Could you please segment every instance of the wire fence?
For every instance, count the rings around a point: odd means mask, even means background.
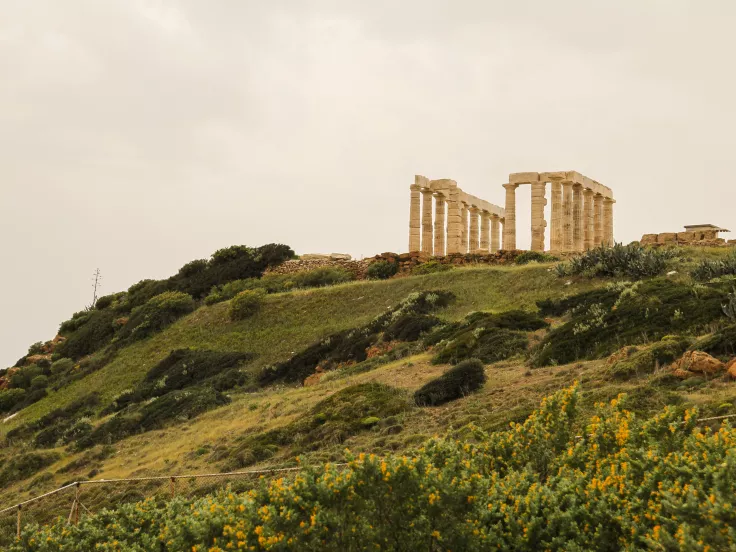
[[[82,517],[96,513],[103,509],[150,499],[163,502],[178,497],[194,499],[228,486],[235,492],[242,492],[253,488],[261,478],[288,478],[304,468],[290,467],[220,473],[91,480],[75,482],[55,490],[0,510],[0,545],[4,545],[19,537],[24,526],[31,523],[48,524],[60,518],[70,524],[77,524]]]

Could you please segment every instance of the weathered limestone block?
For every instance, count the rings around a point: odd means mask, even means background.
[[[695,232],[678,232],[676,235],[676,242],[681,243],[687,244],[696,241],[696,236]]]
[[[658,234],[647,234],[643,235],[640,241],[641,246],[642,245],[653,245],[657,244],[658,240]]]
[[[657,243],[662,245],[667,244],[677,244],[677,233],[660,233],[657,239]]]
[[[491,231],[490,252],[495,253],[499,251],[500,247],[500,224],[501,220],[499,216],[495,214],[491,216]]]
[[[445,197],[441,194],[437,194],[435,197],[435,216],[434,239],[433,255],[443,256],[445,253],[445,237],[446,233],[445,222]]]
[[[490,246],[490,220],[491,216],[488,211],[482,211],[480,215],[480,253],[488,253]]]
[[[597,193],[594,198],[594,244],[596,248],[603,243],[603,196]]]
[[[422,242],[421,251],[427,254],[432,255],[434,252],[433,235],[433,221],[432,217],[433,199],[432,200],[433,195],[431,191],[426,189],[421,192],[423,201],[422,210]]]
[[[330,254],[330,259],[333,260],[344,261],[348,261],[352,260],[352,256],[350,254],[338,253],[334,253]]]
[[[465,203],[461,203],[461,250],[464,254],[468,252],[468,225],[469,211],[468,207]]]
[[[503,250],[516,250],[516,212],[515,191],[519,184],[509,183],[502,186],[506,189],[505,208],[505,218],[503,240]]]
[[[583,187],[579,184],[575,184],[573,187],[573,250],[577,252],[583,251],[584,247],[583,220]]]
[[[563,194],[563,215],[562,219],[563,241],[562,252],[569,252],[573,251],[574,242],[573,241],[573,183],[569,181],[562,182]]]
[[[583,242],[584,240],[584,250],[591,250],[594,246],[595,223],[594,220],[594,192],[590,189],[584,189],[584,211],[583,215],[584,231]]]
[[[544,216],[544,210],[547,203],[545,196],[546,188],[546,183],[541,182],[532,183],[531,210],[531,227],[532,237],[531,250],[543,252],[545,248],[545,236],[546,222]]]
[[[421,244],[421,223],[420,219],[421,205],[420,186],[416,183],[410,186],[410,220],[409,229],[410,233],[409,242],[409,251],[419,251]]]
[[[552,201],[551,210],[551,232],[550,249],[557,252],[561,251],[563,246],[562,227],[562,186],[561,181],[557,180],[552,182],[551,187],[551,197]]]
[[[603,239],[605,244],[609,246],[614,245],[613,222],[613,204],[616,202],[610,198],[604,198],[603,203]]]
[[[461,223],[462,215],[461,217],[460,192],[456,185],[449,188],[449,193],[447,215],[447,254],[455,254],[461,252],[462,231]]]
[[[325,260],[331,260],[331,259],[330,255],[326,254],[302,254],[304,255],[300,255],[300,260],[304,261]]]

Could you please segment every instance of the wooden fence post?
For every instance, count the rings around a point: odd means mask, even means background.
[[[21,514],[22,506],[18,504],[17,517],[17,539],[21,539]]]

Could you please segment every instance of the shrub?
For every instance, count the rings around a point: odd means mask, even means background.
[[[736,323],[720,329],[711,335],[697,341],[690,349],[697,350],[705,352],[713,356],[719,357],[726,360],[736,356]]]
[[[726,303],[722,305],[722,309],[727,318],[732,322],[736,323],[736,288],[729,295]]]
[[[232,321],[237,321],[246,319],[255,315],[261,308],[266,291],[260,290],[248,290],[240,292],[232,299],[229,310],[229,316]]]
[[[415,403],[419,406],[437,406],[461,398],[482,387],[486,380],[485,372],[483,363],[477,359],[468,359],[455,366],[439,377],[429,382],[415,392],[414,397]]]
[[[447,271],[451,270],[455,267],[450,264],[445,264],[435,260],[433,260],[418,265],[412,268],[412,274],[417,275],[424,275],[434,273]]]
[[[31,345],[28,350],[28,356],[38,355],[43,354],[44,345],[43,342],[39,341]]]
[[[609,376],[619,379],[627,379],[631,377],[654,373],[657,368],[673,362],[681,356],[692,344],[694,340],[686,336],[667,336],[643,350],[635,352],[629,356],[614,363],[607,371]]]
[[[386,280],[397,274],[399,266],[397,262],[381,261],[375,261],[368,266],[366,273],[367,278],[373,280]]]
[[[182,278],[189,278],[205,271],[208,267],[209,262],[205,259],[200,259],[198,260],[194,260],[189,262],[179,269],[178,276]]]
[[[6,413],[12,410],[15,405],[21,403],[24,399],[27,392],[23,389],[16,388],[12,389],[0,390],[0,413]]]
[[[582,294],[580,303],[571,310],[571,320],[550,331],[534,352],[531,361],[532,366],[544,366],[554,364],[565,364],[584,358],[592,359],[604,357],[625,346],[649,342],[660,339],[666,335],[694,333],[722,319],[721,306],[726,293],[715,284],[695,287],[664,278],[660,278],[627,285],[620,289],[612,288],[597,296],[600,302],[593,302],[590,294]]]
[[[73,369],[75,364],[73,360],[69,358],[62,358],[52,363],[51,368],[51,373],[56,376],[69,372]]]
[[[39,375],[34,377],[31,381],[31,387],[33,390],[42,389],[48,386],[48,377],[44,375]]]
[[[696,268],[691,272],[691,276],[695,279],[701,281],[709,281],[716,278],[724,276],[731,276],[736,275],[736,251],[729,256],[723,259],[713,259],[715,260],[706,259],[702,260]]]
[[[354,275],[346,269],[339,267],[323,267],[309,271],[297,273],[293,275],[297,286],[303,288],[324,287],[343,283],[354,280]]]
[[[395,340],[408,342],[417,341],[421,336],[442,323],[440,319],[434,316],[423,314],[405,314],[397,319],[387,327],[384,333],[384,339],[391,341]]]
[[[516,257],[514,261],[516,265],[524,265],[532,262],[545,263],[558,261],[561,260],[557,257],[543,252],[535,251],[525,251]]]
[[[176,291],[168,291],[153,297],[142,306],[134,309],[128,322],[119,329],[118,336],[118,346],[146,338],[161,330],[183,316],[193,311],[195,306],[192,297],[184,293]]]
[[[0,472],[0,486],[4,487],[6,485],[20,481],[29,477],[59,460],[61,456],[57,453],[40,453],[32,452],[27,454],[14,455],[5,461]]]
[[[74,324],[67,325],[67,332],[64,331],[64,323],[60,331],[67,339],[58,345],[55,352],[65,357],[77,360],[102,348],[110,343],[114,334],[113,322],[117,316],[115,312],[110,309],[91,311],[83,317],[78,317]],[[80,320],[84,320],[84,324],[77,324]]]
[[[126,298],[127,294],[126,292],[118,292],[120,293],[111,294],[98,298],[94,306],[98,310],[103,310],[107,308],[119,306],[117,305]]]
[[[656,276],[663,274],[667,267],[667,262],[677,256],[677,250],[671,249],[659,249],[645,248],[639,245],[633,244],[627,245],[617,244],[612,247],[603,246],[589,250],[582,255],[573,258],[567,263],[559,265],[557,271],[559,276],[583,275],[590,277],[626,277],[638,279]]]

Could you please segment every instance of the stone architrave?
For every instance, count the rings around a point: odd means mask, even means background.
[[[547,203],[545,196],[546,190],[546,182],[531,182],[532,191],[531,198],[531,229],[532,235],[531,250],[543,252],[545,249],[545,235],[546,223],[544,210]]]
[[[563,241],[561,251],[566,252],[572,252],[573,250],[573,183],[569,181],[562,181],[563,198],[562,221],[561,221]]]
[[[441,194],[437,194],[435,197],[435,217],[434,240],[434,254],[438,256],[445,256],[445,236],[446,232],[445,223],[445,197]]]
[[[579,184],[575,184],[573,187],[573,251],[580,252],[584,250],[584,238],[583,215],[583,187]]]
[[[613,228],[613,208],[614,200],[610,198],[603,198],[603,243],[609,247],[614,245]]]
[[[595,230],[594,221],[594,193],[591,189],[587,188],[584,191],[584,250],[591,250],[594,246],[594,234]]]
[[[422,208],[422,246],[421,251],[428,255],[434,255],[433,230],[433,218],[432,211],[433,207],[432,192],[427,189],[421,191],[423,203]]]
[[[491,214],[490,245],[490,253],[496,253],[500,248],[500,224],[501,220],[499,216],[495,214]]]
[[[600,194],[596,194],[594,198],[594,246],[597,247],[601,246],[603,242],[603,196]]]
[[[447,215],[447,254],[455,254],[461,252],[462,231],[461,222],[462,218],[461,211],[460,192],[456,184],[449,187],[449,191]]]
[[[506,191],[505,206],[505,218],[503,236],[503,250],[516,250],[516,213],[515,192],[518,184],[512,183],[502,184]]]
[[[421,186],[418,184],[412,184],[410,187],[410,213],[409,236],[409,252],[416,252],[420,251],[421,245],[421,223],[420,219],[421,207],[421,197],[420,192]]]
[[[551,227],[550,250],[558,252],[562,250],[562,185],[560,181],[552,181],[551,186]]]
[[[477,207],[471,206],[469,209],[469,252],[474,254],[479,251],[479,211]]]
[[[489,212],[484,210],[480,215],[480,253],[485,254],[489,254],[490,242],[490,220],[491,216]]]

